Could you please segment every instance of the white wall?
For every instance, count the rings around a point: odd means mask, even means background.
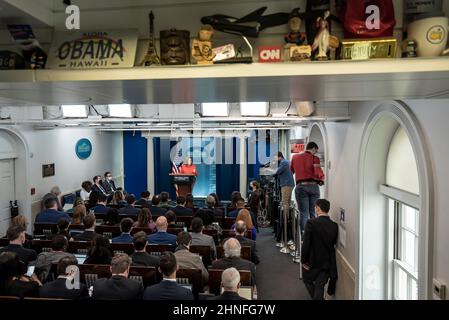
[[[29,195],[32,187],[36,189],[36,193],[28,202],[20,204],[21,212],[31,218],[38,212],[40,205],[40,200],[53,186],[58,185],[63,193],[72,192],[80,188],[82,180],[92,180],[93,176],[98,174],[103,175],[105,171],[112,171],[118,185],[123,186],[123,142],[121,132],[103,132],[93,129],[68,129],[46,130],[35,130],[29,127],[13,127],[23,138],[28,146],[28,182],[17,185],[16,190]],[[82,138],[88,138],[92,144],[92,155],[86,160],[79,159],[75,153],[75,143]],[[55,176],[42,178],[42,164],[55,163]],[[21,173],[16,171],[16,176]]]
[[[359,211],[357,199],[358,167],[358,159],[364,126],[369,115],[380,102],[350,102],[351,121],[338,123],[326,123],[326,127],[329,141],[329,159],[331,163],[328,180],[328,197],[332,204],[332,216],[338,222],[339,208],[344,208],[346,212],[346,246],[339,249],[352,268],[357,271],[358,261],[357,245],[358,231],[357,218]],[[449,129],[447,122],[449,115],[449,100],[416,100],[404,102],[411,108],[423,130],[424,135],[432,161],[434,184],[434,195],[430,195],[434,202],[434,238],[429,240],[434,241],[433,276],[449,286],[449,253],[447,249],[449,242],[449,234],[447,230],[449,223],[449,216],[446,211],[449,206],[449,188],[447,181],[449,174],[448,160],[449,156],[449,147],[447,140]],[[346,285],[342,283],[338,285]]]

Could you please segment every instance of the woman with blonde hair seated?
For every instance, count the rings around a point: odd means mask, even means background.
[[[240,220],[245,222],[246,228],[246,229],[251,231],[251,236],[252,240],[256,240],[257,232],[257,231],[254,225],[253,224],[250,212],[246,209],[241,209],[238,214],[236,218],[236,222]],[[235,224],[230,228],[234,231],[235,231]]]
[[[78,225],[82,224],[83,218],[86,216],[87,212],[86,206],[83,204],[79,204],[75,206],[73,210],[72,223],[74,225]]]
[[[127,205],[127,203],[125,200],[125,196],[123,192],[124,191],[118,190],[114,192],[113,198],[111,202],[109,203],[112,205],[116,205],[120,207],[123,207]]]

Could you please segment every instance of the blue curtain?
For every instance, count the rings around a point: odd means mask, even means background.
[[[147,139],[142,137],[140,132],[130,132],[128,131],[123,133],[124,170],[124,179],[125,185],[124,187],[127,192],[134,194],[138,199],[141,192],[147,190]]]

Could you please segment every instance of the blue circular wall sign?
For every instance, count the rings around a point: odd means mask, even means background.
[[[85,138],[78,140],[75,147],[75,151],[78,158],[83,160],[89,158],[92,152],[92,146],[91,142],[87,139]]]

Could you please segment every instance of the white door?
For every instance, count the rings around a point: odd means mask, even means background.
[[[9,225],[10,215],[10,201],[15,201],[14,168],[14,159],[8,159],[4,160],[0,160],[0,237],[4,236]]]

